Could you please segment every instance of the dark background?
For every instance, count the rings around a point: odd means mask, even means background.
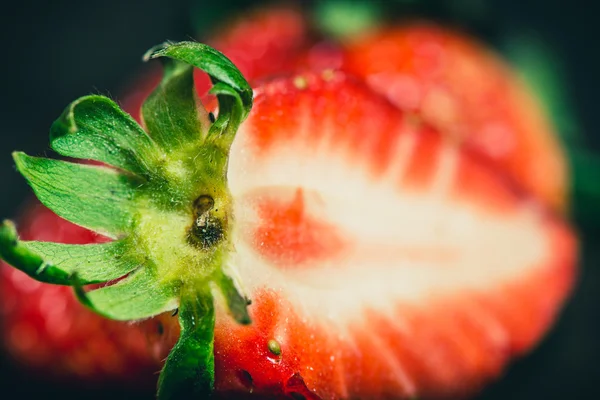
[[[3,6],[0,26],[3,52],[0,65],[0,218],[15,216],[30,192],[24,181],[15,171],[10,153],[16,149],[35,155],[47,153],[47,137],[50,124],[72,100],[89,93],[107,94],[118,99],[123,90],[143,69],[141,55],[150,47],[167,39],[180,40],[198,36],[196,32],[217,24],[224,15],[242,12],[252,1],[219,0],[213,3],[205,0],[135,1],[104,0],[100,2],[70,1],[24,1]],[[505,32],[516,29],[532,32],[550,44],[564,67],[566,87],[588,149],[597,149],[600,143],[597,92],[600,88],[597,76],[600,71],[600,51],[596,41],[600,34],[596,3],[582,0],[560,1],[528,0],[481,1],[475,0],[423,1],[427,6],[408,8],[441,20],[459,24],[492,43],[500,43]],[[582,240],[582,269],[576,292],[555,328],[531,355],[513,364],[501,381],[487,389],[481,399],[600,399],[600,223],[583,212],[577,212],[575,218]],[[0,357],[0,398],[28,398],[40,396],[79,398],[79,389],[48,384],[17,371]],[[87,397],[130,398],[128,394],[112,390],[108,393],[87,393]],[[447,4],[469,4],[470,13],[459,12]],[[389,3],[416,3],[407,0]]]

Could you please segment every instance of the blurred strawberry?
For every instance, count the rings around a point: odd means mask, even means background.
[[[152,386],[152,377],[160,367],[160,357],[148,344],[155,340],[148,335],[163,335],[163,330],[156,320],[133,324],[108,320],[83,307],[76,299],[71,288],[37,282],[18,270],[2,264],[0,268],[0,314],[4,328],[2,332],[3,347],[16,362],[55,378],[76,377],[89,382],[118,381]],[[31,202],[19,226],[21,238],[28,240],[53,241],[62,243],[81,244],[107,242],[106,238],[64,220],[37,202]]]

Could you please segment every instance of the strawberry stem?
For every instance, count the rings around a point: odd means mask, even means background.
[[[170,353],[159,378],[158,400],[164,400],[190,398],[208,398],[212,391],[214,380],[214,362],[213,347],[215,318],[213,301],[207,288],[205,294],[195,289],[189,291],[184,288],[178,314],[181,328],[181,332],[179,340]]]

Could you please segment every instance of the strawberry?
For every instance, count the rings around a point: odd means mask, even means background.
[[[112,242],[83,246],[17,240],[13,225],[7,222],[0,227],[0,256],[40,281],[73,286],[80,302],[102,315],[119,320],[139,320],[176,310],[182,331],[166,362],[159,380],[159,399],[209,395],[211,391],[238,396],[245,393],[296,398],[369,398],[454,397],[470,393],[499,374],[509,360],[531,348],[548,329],[570,289],[574,275],[575,239],[567,223],[552,215],[475,152],[455,145],[416,115],[408,115],[348,76],[330,71],[277,80],[255,88],[253,112],[252,91],[234,66],[218,52],[197,43],[165,44],[149,51],[147,58],[165,59],[165,78],[141,108],[146,133],[109,99],[91,95],[73,103],[51,129],[51,147],[62,155],[99,161],[117,168],[80,165],[14,153],[17,165],[42,202],[61,216],[110,238]],[[190,64],[210,73],[220,106],[215,122],[197,105]],[[104,283],[100,288],[85,291],[82,285]]]
[[[329,51],[327,56],[302,56],[301,64],[314,68],[322,68],[328,65],[339,66],[363,79],[376,91],[384,95],[401,109],[419,114],[422,118],[459,143],[474,147],[497,168],[506,172],[511,179],[554,209],[564,212],[567,206],[568,178],[567,163],[551,124],[539,104],[522,82],[499,57],[482,44],[458,32],[430,24],[413,22],[372,32],[346,42],[340,52]]]

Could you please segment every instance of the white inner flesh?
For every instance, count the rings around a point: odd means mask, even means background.
[[[300,141],[295,145],[287,143],[259,160],[244,149],[248,146],[242,133],[234,142],[229,171],[230,188],[236,201],[236,255],[232,261],[249,292],[264,285],[285,291],[286,299],[295,301],[311,315],[328,316],[332,322],[368,306],[382,311],[389,310],[398,302],[419,303],[428,298],[471,289],[484,292],[544,264],[549,245],[536,210],[525,205],[513,214],[495,215],[476,205],[449,199],[447,195],[449,187],[456,178],[457,151],[450,147],[433,156],[430,162],[436,162],[438,172],[425,193],[404,190],[398,183],[412,154],[413,136],[406,134],[397,146],[397,156],[385,175],[377,182],[367,175],[361,161],[351,160],[344,149],[331,150],[330,143],[307,151]],[[243,199],[250,193],[260,192],[293,193],[279,189],[300,187],[308,194],[305,199],[308,212],[337,226],[346,233],[352,244],[341,257],[328,260],[310,268],[283,269],[268,262],[252,247],[252,241],[245,237],[244,226],[252,225],[257,216]]]

